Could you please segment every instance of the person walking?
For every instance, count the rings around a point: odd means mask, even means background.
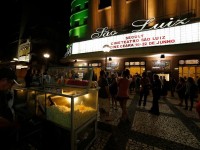
[[[149,111],[151,114],[158,115],[160,114],[159,109],[159,102],[158,102],[160,98],[161,94],[161,82],[158,75],[156,74],[153,75],[152,91],[153,97],[152,106],[150,110]]]
[[[145,71],[144,73],[143,71],[142,76],[142,77],[140,81],[140,95],[139,104],[137,105],[141,106],[142,99],[144,96],[143,106],[146,106],[147,97],[149,93],[150,84],[150,80]]]
[[[119,101],[121,109],[122,109],[122,112],[120,120],[123,121],[127,121],[128,119],[128,115],[126,107],[127,103],[127,101],[129,98],[129,88],[131,81],[129,78],[129,74],[130,74],[129,70],[125,70],[124,72],[123,70],[122,78],[119,78],[118,83],[118,87],[117,100]]]

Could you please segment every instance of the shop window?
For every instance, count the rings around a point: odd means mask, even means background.
[[[101,9],[111,6],[111,0],[100,0],[99,7],[99,9]]]

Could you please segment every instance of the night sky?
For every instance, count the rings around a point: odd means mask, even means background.
[[[52,55],[56,55],[58,59],[65,55],[64,54],[66,49],[66,45],[69,41],[69,25],[70,9],[71,0],[6,0],[5,2],[1,2],[0,7],[0,14],[1,22],[0,33],[1,37],[0,52],[0,61],[11,60],[16,54],[16,45],[18,45],[18,40],[20,36],[22,39],[31,38],[33,45],[32,50],[37,53],[41,53],[41,49],[50,49]]]

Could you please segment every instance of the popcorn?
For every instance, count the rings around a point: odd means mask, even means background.
[[[71,109],[69,108],[70,107],[57,105],[47,106],[47,120],[51,121],[60,125],[64,127],[70,128],[71,126]],[[87,107],[83,105],[76,105],[74,109],[74,127],[76,128],[80,126],[91,118],[91,117],[96,115],[96,110],[90,107]]]

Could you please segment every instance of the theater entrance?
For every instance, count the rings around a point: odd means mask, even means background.
[[[129,69],[130,70],[130,74],[133,75],[137,74],[142,75],[142,74],[145,70],[145,66],[130,66],[132,67],[127,67],[124,69]]]

